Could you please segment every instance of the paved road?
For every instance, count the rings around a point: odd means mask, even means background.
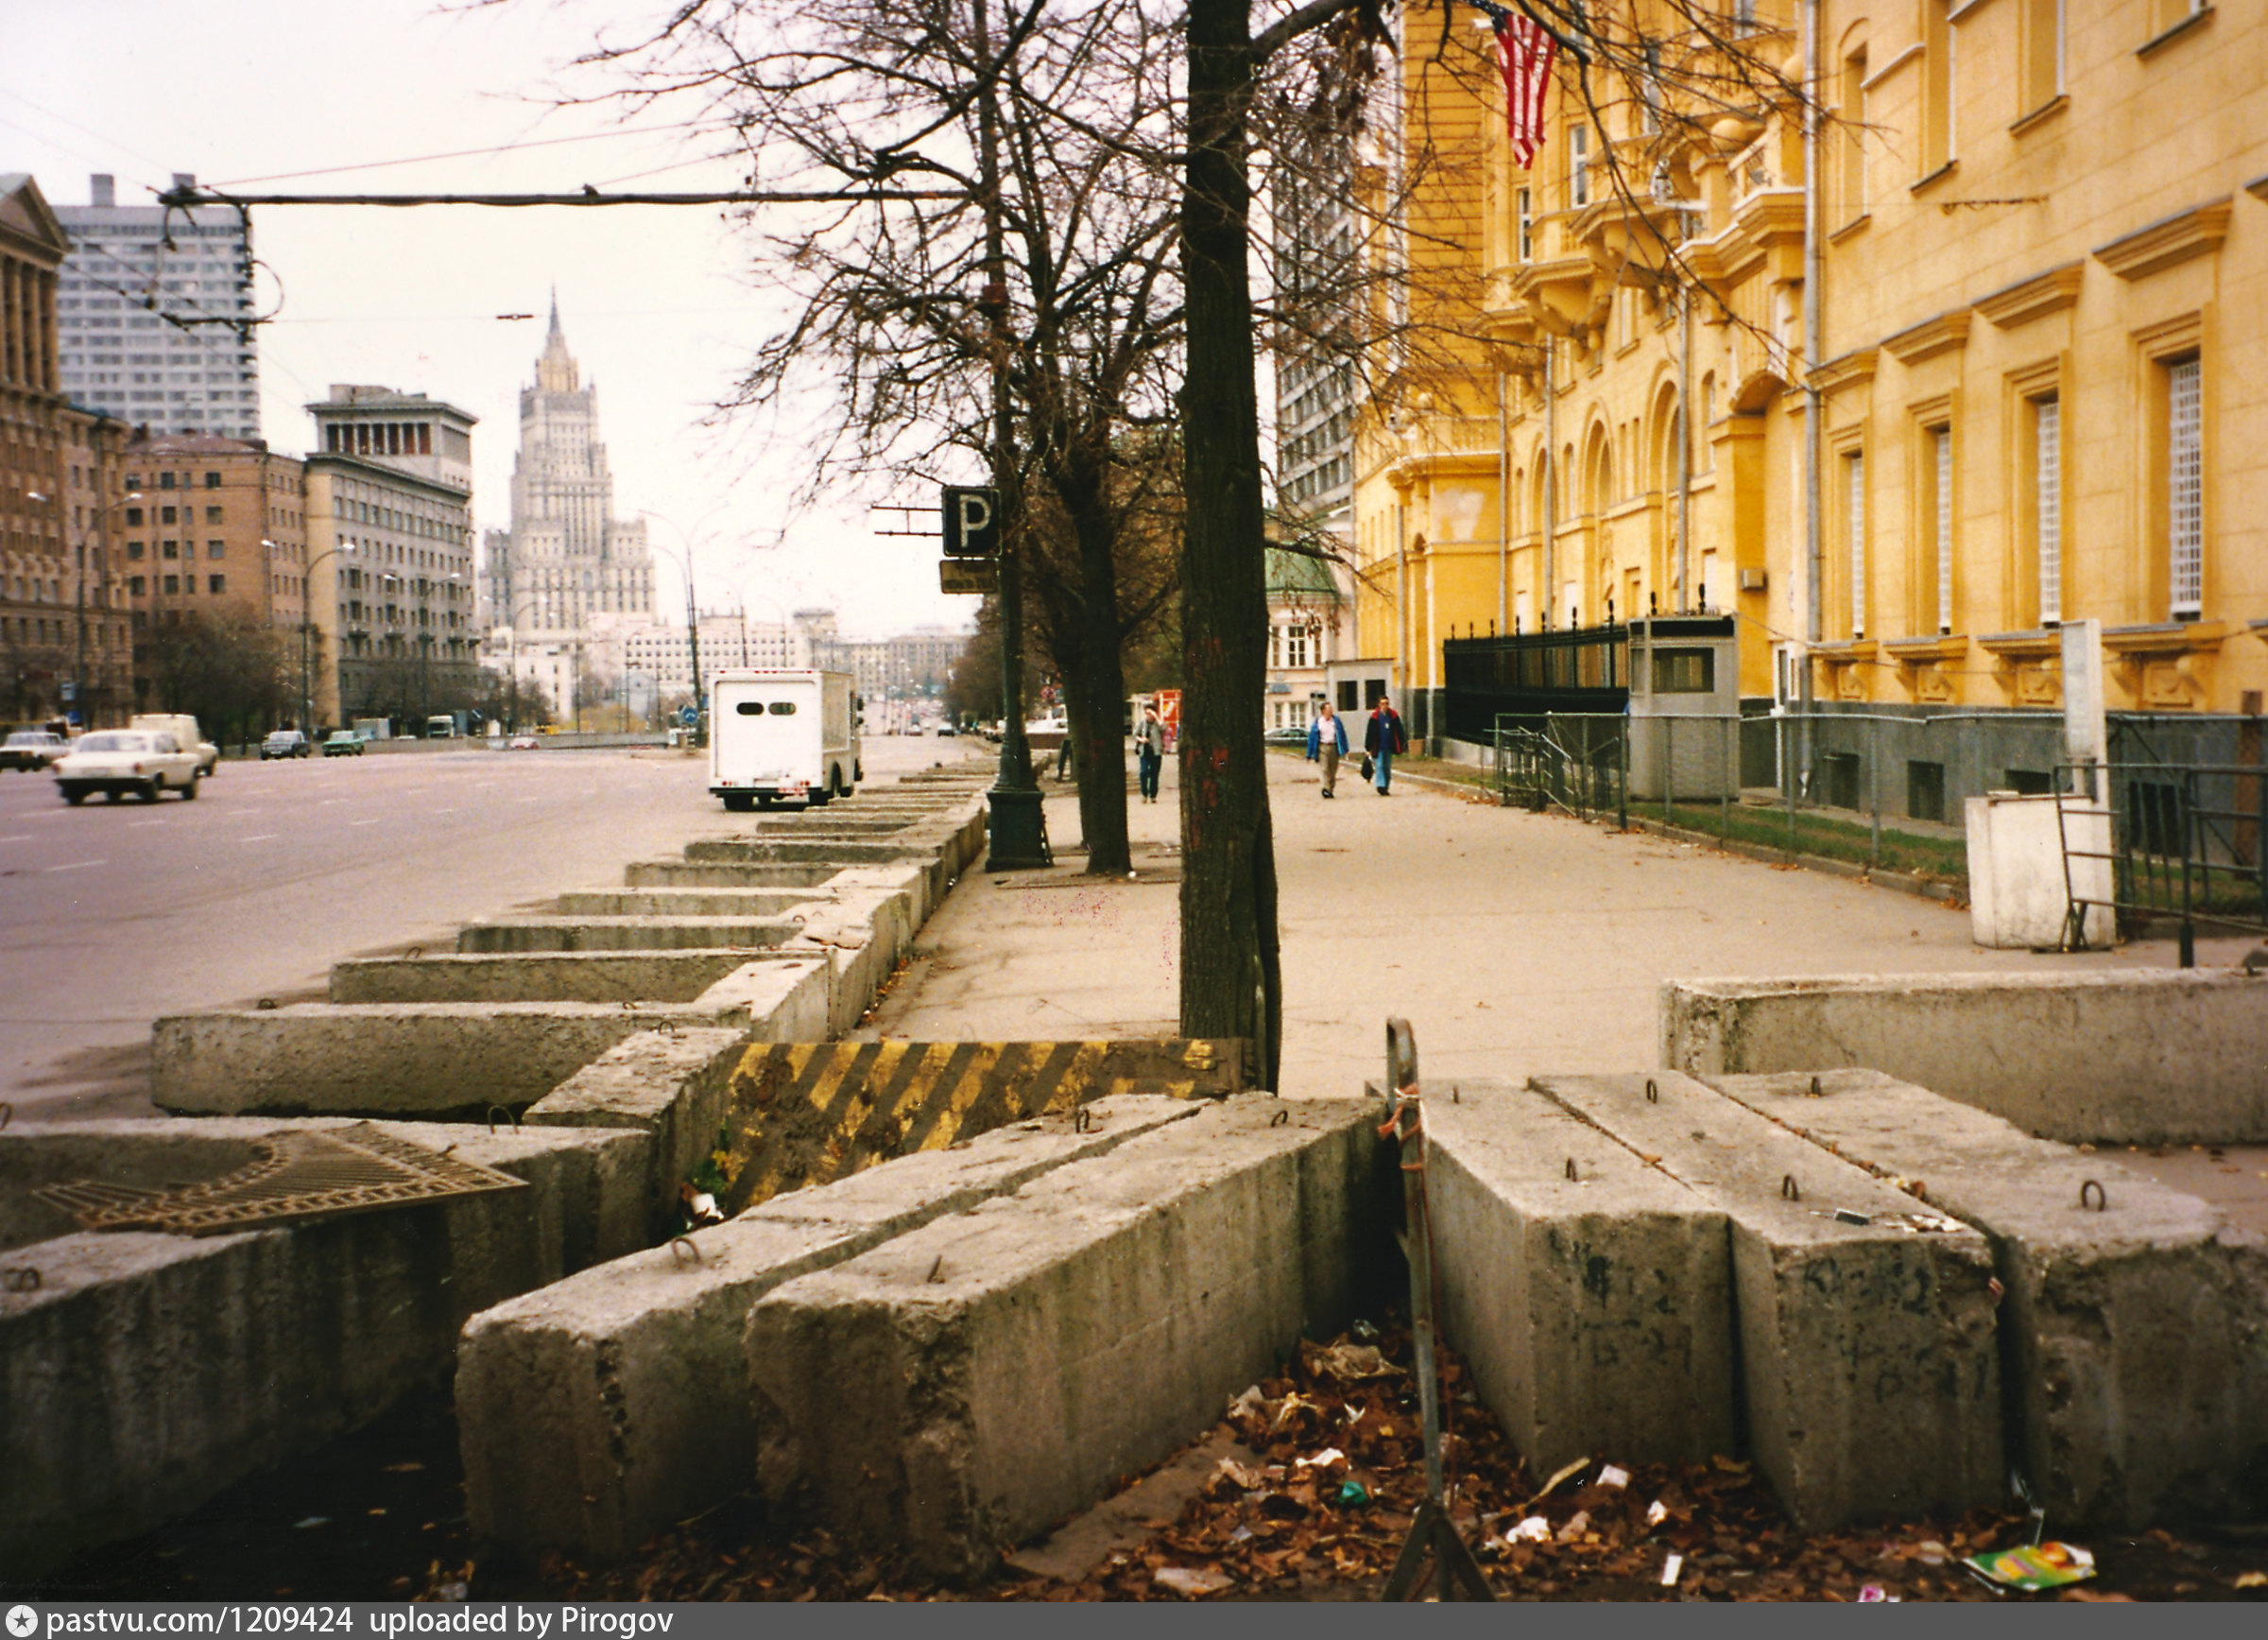
[[[617,884],[626,862],[678,854],[693,838],[731,834],[736,823],[704,789],[704,764],[683,753],[593,751],[495,752],[471,748],[347,759],[224,764],[196,802],[62,804],[48,776],[0,775],[0,1097],[16,1105],[16,1116],[146,1113],[146,1052],[151,1020],[174,1011],[319,996],[333,961],[416,944],[446,950],[460,924],[523,907],[570,889]],[[936,743],[868,741],[869,777],[928,764]]]

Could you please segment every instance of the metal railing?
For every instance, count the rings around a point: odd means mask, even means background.
[[[2115,761],[2105,766],[2063,766],[2073,789],[2087,789],[2090,774],[2103,781],[2096,793],[2105,802],[2110,821],[2111,909],[2128,928],[2146,918],[2177,918],[2181,967],[2192,967],[2197,924],[2268,932],[2268,767],[2258,764],[2173,764],[2151,758]],[[2066,841],[2068,879],[2069,859],[2080,855]],[[2103,901],[2081,901],[2074,892],[2074,908]]]

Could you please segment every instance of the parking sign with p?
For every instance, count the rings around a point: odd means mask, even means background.
[[[995,558],[999,549],[999,497],[994,488],[943,488],[943,553],[950,558]]]

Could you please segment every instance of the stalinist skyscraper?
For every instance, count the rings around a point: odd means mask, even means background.
[[[538,682],[562,713],[572,707],[572,676],[592,642],[593,630],[612,618],[644,622],[653,619],[653,573],[644,523],[613,518],[613,488],[603,443],[599,441],[595,386],[584,387],[562,333],[555,292],[546,344],[537,362],[534,384],[520,392],[520,447],[511,481],[511,528],[488,532],[483,581],[489,626],[501,641],[490,643],[490,664],[513,665],[524,682]]]

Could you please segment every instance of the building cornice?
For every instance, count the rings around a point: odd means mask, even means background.
[[[2006,330],[2069,308],[2076,303],[2084,281],[2084,260],[2071,262],[1980,298],[1973,305],[1998,328]]]
[[[1912,366],[1947,352],[1966,347],[1970,322],[1970,310],[1965,307],[1949,311],[1912,326],[1885,339],[1882,346],[1903,365]]]
[[[2232,199],[2225,198],[2195,206],[2097,248],[2092,254],[2121,279],[2135,281],[2205,253],[2218,250],[2226,235],[2233,210]]]

